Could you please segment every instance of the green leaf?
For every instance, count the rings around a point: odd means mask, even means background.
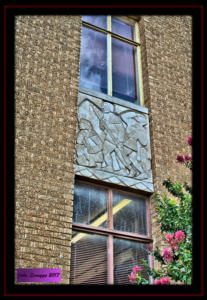
[[[169,203],[173,205],[176,205],[176,201],[174,199],[170,199],[172,200],[169,200]]]

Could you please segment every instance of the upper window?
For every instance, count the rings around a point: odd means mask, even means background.
[[[74,193],[73,220],[73,230],[71,244],[71,284],[129,284],[129,280],[128,276],[134,266],[142,264],[142,259],[148,259],[147,245],[151,242],[147,215],[148,207],[148,201],[145,197],[127,193],[102,186],[87,184],[83,182],[76,182]],[[148,280],[146,272],[144,270],[143,275]]]
[[[142,102],[140,88],[141,77],[140,68],[140,49],[138,28],[138,24],[129,20],[113,16],[83,16],[82,37],[80,63],[80,86],[93,90],[134,103],[141,104]]]

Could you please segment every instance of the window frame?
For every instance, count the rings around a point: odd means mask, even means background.
[[[101,93],[110,97],[113,102],[113,98],[118,99],[127,103],[131,103],[130,101],[120,98],[112,96],[113,91],[112,86],[112,37],[113,37],[119,40],[127,43],[135,47],[135,54],[134,58],[135,64],[134,66],[135,70],[135,82],[136,98],[133,104],[137,105],[144,106],[144,97],[143,88],[142,75],[141,54],[141,50],[140,35],[138,23],[139,22],[125,16],[119,16],[107,15],[106,29],[104,29],[82,20],[82,27],[84,26],[93,30],[106,34],[107,42],[107,94]],[[126,23],[134,26],[133,35],[133,40],[128,39],[124,37],[112,32],[112,17],[114,17],[125,22]],[[80,90],[85,87],[79,86]],[[96,92],[94,89],[90,91]]]
[[[103,235],[107,237],[107,284],[114,284],[114,255],[113,242],[113,238],[118,238],[138,242],[145,243],[151,246],[153,244],[151,223],[150,212],[150,200],[148,196],[140,193],[128,191],[124,190],[120,188],[112,187],[110,185],[106,185],[92,182],[81,179],[76,179],[75,183],[85,184],[99,188],[107,190],[107,218],[108,224],[107,228],[98,227],[79,223],[72,222],[72,230],[77,231],[81,233],[85,233]],[[135,197],[139,196],[145,199],[146,207],[146,214],[147,234],[145,235],[140,234],[121,231],[113,229],[113,218],[112,214],[113,204],[113,192],[121,192],[122,194],[126,194],[126,196],[135,196]],[[153,267],[153,260],[151,255],[148,255],[149,266]],[[152,279],[150,276],[149,280],[152,281]]]

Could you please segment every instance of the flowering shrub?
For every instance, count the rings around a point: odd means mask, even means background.
[[[169,248],[165,248],[163,251],[163,257],[166,263],[167,262],[174,260],[173,259],[173,253],[171,249]]]
[[[171,284],[170,283],[170,282],[168,278],[167,277],[163,277],[160,279],[161,285]]]
[[[150,284],[148,283],[150,282],[141,276],[141,274],[142,270],[143,272],[143,268],[139,266],[135,266],[132,270],[132,271],[131,275],[127,275],[129,276],[129,282],[132,284],[144,284],[142,285],[146,284]]]
[[[166,240],[169,244],[173,243],[173,236],[174,238],[173,234],[167,234],[166,236]]]
[[[128,274],[129,278],[129,282],[133,284],[134,283],[136,282],[137,278],[137,277],[136,273],[132,272],[130,276]]]
[[[192,146],[192,137],[190,135],[187,139],[187,143],[191,146]]]
[[[180,243],[178,242],[184,242],[185,235],[184,232],[180,231],[177,231],[175,234],[175,238],[176,242]]]
[[[148,254],[153,255],[156,260],[161,264],[161,269],[157,270],[150,268],[147,262],[143,259],[143,265],[149,276],[151,276],[154,280],[154,285],[169,285],[170,281],[169,278],[175,281],[178,281],[184,284],[191,284],[192,280],[192,189],[185,181],[184,184],[174,183],[169,178],[162,183],[167,189],[169,193],[179,200],[171,199],[164,192],[162,198],[156,194],[154,195],[157,205],[156,210],[158,215],[157,219],[161,227],[161,232],[165,235],[165,239],[169,247],[164,249],[162,254],[157,246],[154,251],[148,247]],[[131,279],[130,283],[143,284],[150,284],[150,282],[141,277],[141,270],[137,267],[133,271],[131,275],[134,280]],[[187,155],[183,156],[177,156],[177,162],[182,163],[187,167],[192,170],[192,158]],[[191,146],[192,144],[192,137],[187,137],[187,143]]]
[[[182,156],[183,155],[178,155],[176,159],[178,163],[182,163],[181,164],[183,163],[184,165],[192,170],[192,157],[188,155]],[[191,147],[192,143],[192,138],[193,137],[189,136],[186,141],[187,141],[188,145],[190,145]]]

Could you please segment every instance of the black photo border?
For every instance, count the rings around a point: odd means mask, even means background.
[[[2,99],[2,109],[4,153],[3,159],[4,165],[3,173],[4,181],[4,192],[1,211],[3,214],[2,222],[3,230],[3,254],[2,259],[5,267],[1,268],[3,281],[1,283],[4,296],[120,296],[204,296],[204,218],[203,214],[204,210],[204,180],[203,176],[204,172],[204,128],[204,66],[204,6],[200,4],[186,5],[179,4],[153,5],[74,5],[60,4],[52,5],[42,4],[43,1],[26,4],[16,4],[15,1],[8,1],[2,4],[1,11],[2,62],[2,87],[1,91]],[[14,156],[14,118],[15,114],[14,103],[14,64],[15,60],[14,45],[14,17],[17,15],[24,15],[28,15],[43,14],[41,15],[52,14],[62,15],[70,14],[89,14],[156,15],[191,15],[193,19],[193,105],[192,113],[193,123],[193,250],[193,284],[188,286],[180,286],[178,285],[170,286],[99,286],[47,285],[14,285],[14,209],[15,205],[14,190],[14,169],[15,165]]]

